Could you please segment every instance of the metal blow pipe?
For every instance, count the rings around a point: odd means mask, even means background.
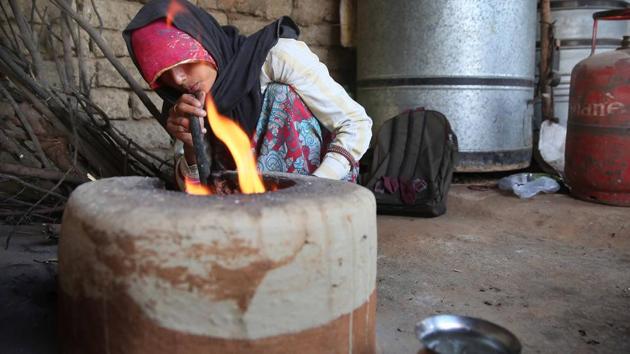
[[[211,171],[210,166],[211,162],[206,153],[207,147],[204,134],[202,132],[202,127],[199,122],[199,117],[191,116],[189,121],[190,125],[190,130],[192,137],[195,154],[199,175],[200,183],[206,187],[209,183],[209,178]],[[203,92],[199,91],[194,94],[198,100],[203,101]]]

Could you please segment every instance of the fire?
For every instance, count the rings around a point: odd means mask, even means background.
[[[197,180],[193,180],[186,177],[184,178],[185,186],[185,192],[192,195],[211,195],[212,191],[207,187],[203,185]]]
[[[258,172],[250,140],[246,133],[232,120],[220,114],[217,109],[211,96],[208,94],[206,98],[206,107],[207,117],[211,128],[215,135],[225,144],[232,155],[236,164],[238,174],[239,186],[243,194],[264,193],[265,189],[260,175]]]
[[[176,15],[180,12],[185,11],[185,9],[178,1],[172,0],[174,1],[171,1],[167,10],[166,23],[167,26],[172,26],[173,20]]]

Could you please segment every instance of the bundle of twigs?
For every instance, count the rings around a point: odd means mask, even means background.
[[[33,1],[29,20],[14,0],[0,2],[0,7],[5,25],[0,27],[0,101],[4,106],[0,113],[0,222],[18,224],[29,222],[56,222],[71,191],[78,185],[91,179],[124,175],[157,176],[169,182],[169,163],[144,149],[113,126],[105,112],[90,100],[90,78],[84,65],[87,49],[84,32],[92,39],[153,115],[158,118],[159,112],[138,84],[124,68],[95,28],[75,10],[80,8],[84,2],[77,0],[74,8],[69,0],[50,0],[50,4],[61,10],[61,17],[51,19],[46,8],[41,12]],[[43,58],[53,58],[61,86],[57,88],[46,80]]]

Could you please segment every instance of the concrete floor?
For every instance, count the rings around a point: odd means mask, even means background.
[[[18,227],[13,234],[9,249],[4,249],[6,236],[14,229],[10,226],[0,225],[0,353],[15,354],[28,354],[57,353],[56,334],[56,304],[57,242],[55,238],[58,228],[52,229],[44,225],[31,225]]]
[[[386,216],[379,216],[378,297],[377,335],[384,353],[415,353],[421,347],[414,334],[415,322],[432,315],[448,313],[479,317],[506,327],[518,337],[523,345],[523,353],[630,353],[630,208],[618,208],[577,201],[565,195],[540,195],[528,201],[502,195],[497,190],[476,191],[464,185],[455,185],[449,196],[447,215],[432,219],[420,219]]]
[[[440,313],[452,313],[480,317],[508,328],[521,340],[525,353],[630,353],[630,208],[615,208],[577,201],[565,195],[542,195],[526,201],[500,194],[495,190],[479,191],[457,184],[451,189],[448,215],[432,219],[379,216],[378,297],[377,334],[383,353],[416,353],[421,347],[414,335],[414,324],[425,317]],[[8,251],[0,249],[0,345],[5,353],[55,353],[55,304],[56,246],[49,229],[40,225],[19,229]],[[3,241],[10,227],[0,225],[0,240]]]

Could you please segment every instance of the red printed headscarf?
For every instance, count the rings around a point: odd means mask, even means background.
[[[167,26],[163,20],[157,20],[143,27],[133,31],[131,35],[131,43],[142,75],[153,90],[160,86],[157,80],[161,74],[177,65],[186,63],[199,62],[207,62],[216,68],[217,66],[215,61],[212,57],[200,43],[185,32],[181,31],[173,26]]]

